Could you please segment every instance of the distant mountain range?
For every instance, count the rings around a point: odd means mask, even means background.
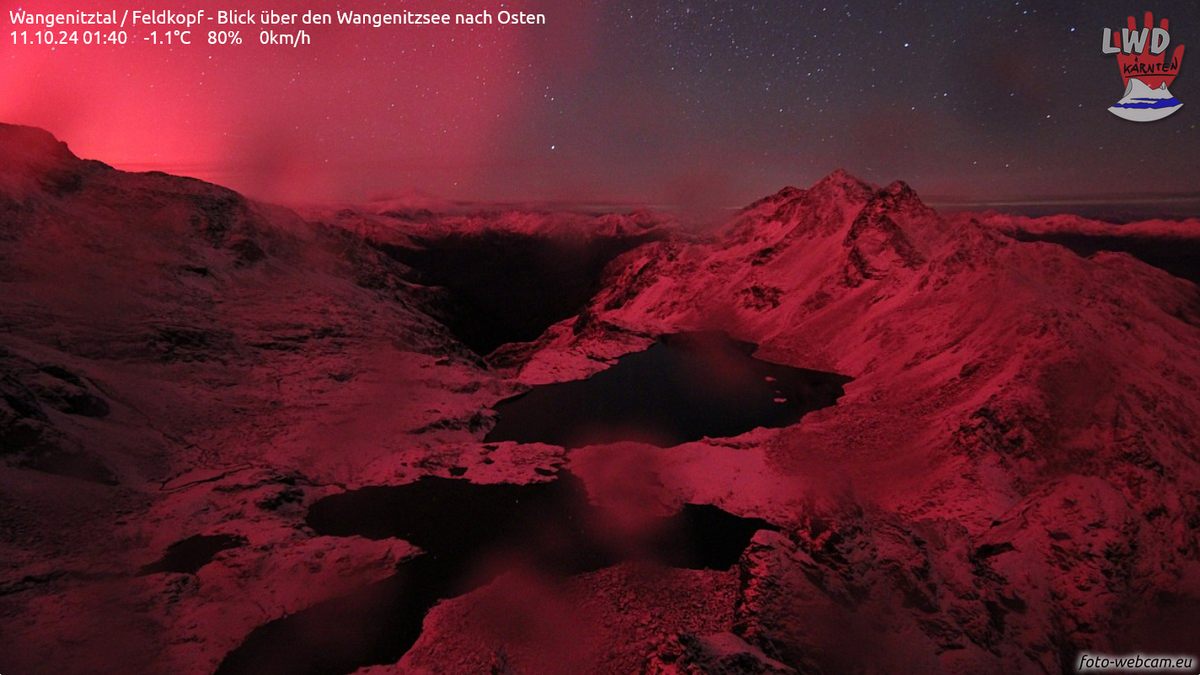
[[[1117,226],[1072,215],[1033,219],[997,213],[939,213],[901,181],[878,187],[839,170],[806,189],[788,187],[740,210],[718,231],[695,232],[655,212],[604,215],[513,210],[445,214],[434,200],[386,208],[343,205],[296,211],[257,202],[215,185],[158,173],[132,174],[78,158],[46,131],[0,124],[0,551],[0,667],[15,672],[212,672],[255,628],[384,578],[419,551],[401,540],[319,536],[305,525],[306,508],[322,497],[369,485],[400,485],[428,475],[487,483],[545,482],[568,468],[619,524],[690,502],[768,521],[731,571],[646,568],[632,563],[568,579],[545,580],[498,553],[485,564],[514,566],[483,589],[437,604],[425,619],[423,634],[398,664],[374,664],[370,672],[930,672],[1065,672],[1080,651],[1190,653],[1200,612],[1200,291],[1166,252],[1140,247],[1147,239],[1197,251],[1200,223],[1159,221]],[[568,450],[544,444],[483,443],[499,402],[541,384],[584,378],[667,333],[713,329],[758,346],[757,359],[850,375],[843,398],[789,426],[661,448],[631,443]],[[221,542],[186,571],[140,574],[184,541]],[[354,640],[332,625],[313,627],[314,640]]]

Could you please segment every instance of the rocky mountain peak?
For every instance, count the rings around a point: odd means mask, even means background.
[[[786,240],[811,237],[842,237],[855,218],[883,191],[842,169],[837,169],[806,189],[789,186],[746,207],[729,229],[731,241],[741,243],[755,241],[771,246]],[[775,247],[771,251],[778,252],[781,248]]]
[[[905,182],[897,179],[876,193],[876,199],[888,208],[905,210],[913,212],[928,212],[932,213],[932,209],[925,205],[917,193]]]
[[[79,159],[70,151],[66,143],[60,141],[52,134],[40,128],[0,123],[0,154],[5,160],[0,166],[0,171],[8,171],[15,165],[34,165],[55,164]]]
[[[742,209],[742,213],[753,211],[765,205],[777,205],[791,201],[802,195],[805,191],[799,188],[792,186],[786,186],[777,192],[757,200]]]
[[[68,189],[77,183],[80,160],[69,149],[66,143],[62,142],[45,130],[27,126],[0,124],[0,196],[19,198],[27,194],[30,189],[41,189],[53,191]]]
[[[907,183],[897,180],[872,194],[851,225],[844,242],[848,250],[847,281],[852,286],[856,286],[866,279],[881,278],[897,267],[916,267],[925,261],[911,233],[902,224],[941,222],[937,213],[923,203],[917,194]],[[915,239],[920,242],[928,237],[918,235]]]
[[[861,199],[875,191],[875,187],[840,168],[835,170],[812,186],[812,191],[836,191],[855,199]]]

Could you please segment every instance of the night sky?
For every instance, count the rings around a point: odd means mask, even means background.
[[[557,200],[739,205],[789,184],[805,186],[838,166],[879,184],[901,177],[926,196],[983,201],[1093,195],[1136,195],[1200,190],[1199,71],[1185,62],[1171,90],[1185,107],[1163,121],[1141,124],[1120,120],[1106,110],[1124,94],[1116,57],[1101,55],[1102,32],[1148,10],[1171,21],[1171,47],[1200,43],[1200,7],[1192,0],[1144,5],[1125,2],[853,2],[846,4],[777,1],[647,0],[643,2],[563,0],[333,3],[314,1],[260,5],[144,3],[132,8],[227,9],[418,11],[520,10],[546,13],[547,25],[468,27],[308,27],[314,44],[295,49],[257,45],[257,30],[241,30],[247,45],[190,47],[13,47],[7,20],[12,0],[3,8],[4,44],[0,74],[0,121],[39,125],[68,141],[76,153],[130,169],[159,169],[212,180],[259,196],[284,200],[349,199],[415,190],[457,199]],[[79,9],[72,0],[34,0],[22,6],[36,12]]]

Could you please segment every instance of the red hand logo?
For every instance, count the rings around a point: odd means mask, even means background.
[[[1157,89],[1164,83],[1169,87],[1178,73],[1184,54],[1184,46],[1180,45],[1174,49],[1170,59],[1166,59],[1166,51],[1157,56],[1150,53],[1150,45],[1153,39],[1153,17],[1151,12],[1145,12],[1145,35],[1142,41],[1142,53],[1128,53],[1120,52],[1117,56],[1124,84],[1128,85],[1130,78],[1138,78],[1151,89]],[[1128,31],[1130,35],[1139,34],[1135,17],[1129,16],[1128,21]],[[1115,47],[1121,47],[1121,34],[1115,34],[1114,39]],[[1163,19],[1159,27],[1164,31],[1168,30],[1168,19]]]

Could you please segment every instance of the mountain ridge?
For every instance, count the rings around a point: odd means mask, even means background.
[[[416,551],[403,542],[318,537],[301,526],[306,505],[356,486],[405,484],[429,475],[508,483],[540,482],[567,466],[597,500],[636,512],[686,502],[771,521],[779,532],[760,531],[733,571],[656,571],[672,591],[662,598],[635,568],[621,567],[565,582],[596,613],[597,671],[658,667],[720,647],[738,658],[806,672],[1059,672],[1079,650],[1179,652],[1200,608],[1200,292],[1195,285],[1116,250],[1081,255],[1059,244],[1020,240],[1014,233],[1107,227],[1090,221],[938,213],[902,181],[876,187],[839,170],[805,189],[788,187],[747,206],[713,235],[697,236],[651,214],[597,217],[518,213],[441,216],[338,207],[301,213],[256,202],[225,188],[156,173],[130,174],[78,157],[45,132],[2,125],[0,185],[0,511],[7,536],[0,544],[0,614],[13,629],[0,634],[0,651],[16,655],[15,668],[87,672],[110,669],[210,671],[256,627],[385,577]],[[632,443],[567,450],[542,444],[482,443],[497,402],[536,385],[585,377],[668,333],[714,329],[758,346],[757,358],[851,375],[842,400],[791,425],[661,449]],[[447,287],[422,282],[403,258],[455,235],[471,244],[512,236],[560,244],[654,233],[609,259],[579,313],[553,323],[537,338],[482,356],[467,350],[445,321],[453,303]],[[536,670],[547,654],[519,641],[502,645],[477,618],[505,607],[542,626],[564,597],[539,580],[527,596],[519,573],[433,610],[421,638],[399,663],[371,671],[480,672],[498,658]],[[241,536],[248,544],[223,551],[195,574],[136,574],[174,544],[195,535]],[[720,628],[686,609],[728,600]]]

